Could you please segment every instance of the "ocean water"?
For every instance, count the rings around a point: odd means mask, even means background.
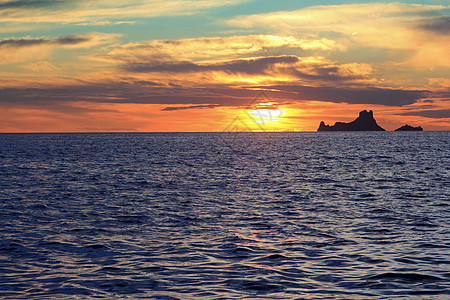
[[[141,134],[0,134],[0,299],[357,299],[450,299],[450,132],[315,132],[311,133],[189,133]]]

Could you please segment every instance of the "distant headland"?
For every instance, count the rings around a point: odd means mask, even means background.
[[[420,126],[414,127],[407,124],[399,128],[395,129],[395,131],[423,131],[423,128]]]
[[[386,130],[379,126],[373,116],[373,110],[368,111],[364,110],[359,113],[359,117],[353,121],[348,123],[342,122],[337,122],[332,126],[326,125],[322,120],[317,131],[384,131]]]
[[[353,121],[348,123],[342,122],[337,122],[331,126],[326,124],[322,120],[317,131],[386,131],[385,129],[379,126],[373,116],[373,111],[364,110],[360,112],[358,117]],[[395,130],[396,131],[423,131],[423,128],[419,126],[417,127],[413,127],[409,125],[405,125]]]

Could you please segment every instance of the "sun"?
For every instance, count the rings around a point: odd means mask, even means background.
[[[255,107],[250,112],[250,113],[256,120],[256,122],[260,123],[271,122],[275,122],[279,120],[279,119],[283,114],[283,110],[278,108],[275,102],[260,102],[255,105]]]

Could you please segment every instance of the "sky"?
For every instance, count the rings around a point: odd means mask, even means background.
[[[349,122],[356,118],[361,110],[373,110],[378,124],[387,130],[393,130],[405,124],[422,127],[426,130],[450,130],[450,1],[382,1],[190,0],[130,0],[126,1],[110,0],[0,0],[0,132],[215,132],[241,130],[246,131],[316,131],[321,120],[331,125],[338,121]]]

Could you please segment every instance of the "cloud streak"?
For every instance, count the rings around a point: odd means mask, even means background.
[[[5,39],[0,42],[0,48],[3,47],[19,48],[26,47],[42,45],[67,46],[73,46],[85,44],[93,39],[89,36],[73,35],[68,35],[66,36],[61,36],[57,37],[53,40],[45,37],[39,38],[35,38]]]
[[[399,115],[408,116],[417,116],[429,118],[438,119],[442,119],[449,118],[450,120],[450,109],[441,109],[437,110],[424,110],[412,111],[401,113],[399,113]]]
[[[424,98],[428,95],[429,91],[423,90],[409,90],[393,89],[369,87],[363,88],[339,87],[317,87],[290,85],[278,85],[266,87],[264,87],[276,91],[287,99],[321,101],[337,103],[360,104],[370,104],[390,106],[402,106],[414,103],[420,99]]]
[[[236,74],[245,74],[250,75],[263,74],[274,65],[279,64],[294,64],[300,60],[294,56],[281,56],[279,57],[267,57],[242,60],[238,60],[227,62],[207,64],[201,64],[190,62],[169,62],[164,64],[146,63],[136,63],[127,65],[124,69],[130,72],[166,72],[179,73],[202,72],[218,71]]]
[[[39,8],[52,7],[56,7],[62,4],[70,4],[71,1],[63,0],[56,0],[52,1],[46,0],[15,0],[11,1],[4,1],[0,2],[0,10],[13,9],[18,9],[16,8],[25,9]]]
[[[320,83],[339,84],[370,80],[371,67],[366,64],[347,64],[339,65],[322,58],[304,58],[290,55],[292,56],[277,56],[259,57],[216,62],[214,61],[200,62],[180,61],[147,62],[126,64],[123,69],[131,73],[144,73],[148,74],[167,73],[180,76],[186,73],[197,73],[204,74],[221,72],[229,75],[228,81],[233,81],[234,78],[239,81],[244,76],[251,78],[256,78],[259,76],[264,76],[266,82],[269,81],[277,82],[281,77],[285,81],[295,81],[302,80],[303,84],[309,82],[316,85]]]
[[[0,65],[30,61],[35,60],[44,60],[48,58],[53,50],[60,49],[86,49],[115,42],[119,35],[93,32],[88,34],[80,35],[66,35],[58,36],[53,38],[45,37],[31,38],[33,37],[11,38],[0,40]]]
[[[373,88],[326,87],[316,87],[293,85],[253,86],[249,88],[244,88],[225,86],[209,86],[193,88],[149,87],[148,85],[116,83],[95,84],[78,86],[68,86],[55,88],[25,89],[7,88],[0,90],[0,102],[7,103],[29,103],[47,101],[63,102],[82,101],[105,103],[135,103],[158,104],[173,104],[239,106],[247,104],[256,90],[267,89],[273,99],[290,102],[299,102],[309,100],[338,103],[361,104],[373,104],[389,106],[402,106],[414,103],[418,100],[426,97],[427,91],[422,90],[412,91],[408,90]]]
[[[334,41],[326,38],[314,39],[301,39],[291,36],[269,35],[248,35],[244,36],[237,36],[205,38],[206,37],[174,40],[156,40],[148,42],[134,43],[130,43],[116,47],[108,53],[107,58],[124,63],[133,63],[150,62],[154,60],[178,60],[180,61],[213,59],[215,60],[254,56],[270,56],[288,50],[299,50],[332,51],[343,47]]]
[[[195,14],[200,12],[222,6],[235,5],[243,2],[238,0],[193,0],[189,1],[167,0],[153,0],[147,1],[133,0],[125,2],[121,1],[114,1],[100,0],[96,1],[80,0],[37,0],[23,1],[17,0],[15,1],[4,1],[0,3],[0,22],[31,23],[37,22],[46,23],[69,23],[92,22],[98,24],[102,21],[114,20],[161,17],[162,16],[174,16]]]
[[[197,109],[209,109],[218,107],[220,105],[216,105],[212,104],[213,105],[201,105],[185,106],[167,107],[166,107],[160,110],[163,111],[173,111],[180,110]]]
[[[419,26],[420,28],[433,32],[444,35],[450,35],[450,17],[446,16],[442,16],[444,17],[439,17],[426,20],[422,22]]]

